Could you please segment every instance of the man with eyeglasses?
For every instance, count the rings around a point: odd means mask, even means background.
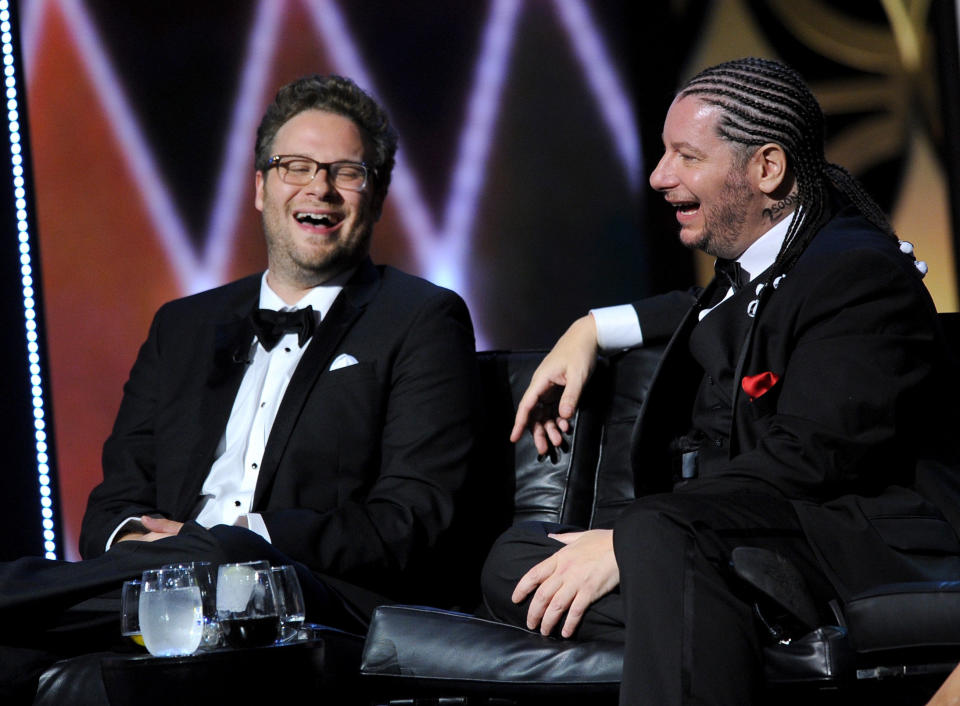
[[[258,127],[255,161],[255,207],[261,212],[269,269],[222,287],[169,303],[158,311],[127,382],[115,426],[103,449],[103,482],[91,492],[79,542],[84,561],[74,564],[27,557],[0,567],[0,645],[37,635],[39,623],[148,569],[172,562],[203,560],[219,563],[268,558],[273,564],[296,562],[307,597],[307,619],[359,632],[374,606],[388,599],[422,600],[437,540],[452,524],[454,497],[464,482],[472,441],[474,339],[468,311],[457,294],[369,260],[371,237],[388,189],[397,140],[384,110],[347,78],[311,76],[282,87]]]

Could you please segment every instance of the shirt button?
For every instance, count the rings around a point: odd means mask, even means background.
[[[258,468],[258,464],[256,462],[252,462],[254,463],[251,463],[251,468],[255,470]]]
[[[261,408],[265,407],[266,403],[265,401],[262,401],[260,405]]]
[[[240,507],[241,506],[241,502],[238,500],[237,499],[234,503],[234,504],[236,507]]]
[[[291,352],[291,348],[287,347],[284,349],[286,353],[290,353]]]

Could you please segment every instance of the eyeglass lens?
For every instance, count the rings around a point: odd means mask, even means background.
[[[359,191],[365,187],[367,174],[364,165],[345,161],[329,163],[321,163],[305,158],[280,158],[275,163],[280,177],[286,183],[294,185],[305,185],[311,182],[318,174],[321,169],[327,170],[330,180],[339,188]]]

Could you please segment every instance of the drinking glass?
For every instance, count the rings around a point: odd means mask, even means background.
[[[220,645],[221,634],[216,613],[216,578],[217,574],[209,562],[198,561],[163,565],[161,569],[188,569],[193,571],[200,589],[203,609],[203,630],[201,639],[200,648],[206,650],[213,649]]]
[[[305,618],[305,605],[301,587],[294,567],[289,565],[282,565],[271,569],[280,605],[280,641],[285,642],[292,641],[296,638]]]
[[[279,634],[280,608],[272,572],[269,568],[257,568],[249,563],[239,564],[224,564],[219,567],[217,583],[217,613],[224,642],[231,647],[264,646],[274,644]]]
[[[121,635],[127,637],[143,648],[144,643],[140,628],[139,617],[139,602],[142,584],[140,580],[129,580],[124,582],[121,595]]]
[[[159,569],[143,571],[139,604],[139,620],[145,646],[153,656],[177,656],[191,654],[196,651],[202,638],[203,626],[202,595],[193,570],[185,568]]]

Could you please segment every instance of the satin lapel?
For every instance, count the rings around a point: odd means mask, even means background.
[[[257,509],[265,492],[269,488],[305,403],[323,373],[327,370],[342,339],[353,325],[379,286],[379,274],[370,262],[366,261],[336,299],[330,310],[318,326],[288,385],[270,432],[260,470],[252,508]]]
[[[743,379],[743,371],[753,340],[760,314],[769,295],[774,287],[765,286],[757,297],[758,304],[755,309],[755,315],[751,318],[751,322],[746,335],[742,343],[734,376],[734,387],[732,399],[732,412],[731,425],[728,437],[730,441],[730,453],[731,457],[739,453],[739,446],[738,439],[735,433],[739,398],[742,392],[740,381]]]
[[[180,509],[186,514],[193,510],[204,480],[212,464],[217,446],[223,435],[250,356],[253,332],[246,317],[257,302],[255,289],[253,296],[244,297],[244,303],[238,305],[215,327],[213,360],[201,399],[200,410],[195,439],[188,471],[185,475],[182,490],[177,496],[191,505]]]
[[[688,345],[690,334],[699,321],[698,314],[713,296],[718,285],[715,278],[704,290],[685,315],[668,343],[653,375],[653,380],[634,424],[631,446],[631,466],[634,471],[634,484],[636,495],[669,490],[669,443],[674,435],[685,432],[675,430],[672,423],[677,415],[689,413],[700,379],[690,373],[692,359]]]

